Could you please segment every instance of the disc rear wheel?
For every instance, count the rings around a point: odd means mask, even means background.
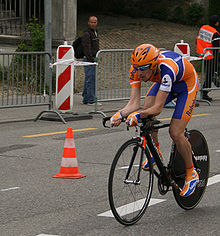
[[[196,130],[192,130],[187,132],[189,133],[188,139],[191,144],[193,153],[193,158],[194,166],[199,175],[199,182],[196,187],[195,192],[191,195],[187,197],[181,197],[179,194],[180,190],[173,187],[173,193],[178,205],[184,209],[189,210],[197,206],[202,198],[205,191],[209,175],[209,152],[207,143],[202,133]],[[181,189],[183,187],[185,179],[185,165],[183,160],[177,150],[175,150],[175,154],[172,173],[172,177]]]

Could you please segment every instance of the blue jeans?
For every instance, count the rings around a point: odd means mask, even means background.
[[[95,65],[93,66],[84,66],[85,78],[83,90],[82,97],[83,95],[83,103],[85,104],[90,103],[90,104],[94,103],[95,93]],[[85,57],[83,60],[84,62],[88,62],[88,61]]]

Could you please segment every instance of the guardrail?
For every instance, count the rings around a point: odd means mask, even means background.
[[[17,52],[13,53],[0,53],[0,108],[6,108],[30,106],[35,106],[48,105],[50,110],[52,104],[52,78],[46,78],[45,73],[45,63],[51,62],[51,54],[44,52]]]

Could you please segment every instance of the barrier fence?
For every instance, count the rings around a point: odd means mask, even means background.
[[[45,73],[45,63],[47,63],[46,57],[49,57],[49,61],[51,61],[51,55],[45,52],[16,52],[14,53],[0,53],[0,108],[2,108],[32,106],[48,105],[50,109],[52,102],[51,98],[52,94],[52,78],[46,78]]]
[[[98,59],[98,64],[96,67],[96,95],[97,101],[103,102],[105,101],[128,100],[130,97],[130,83],[129,79],[130,61],[130,56],[133,49],[114,49],[110,50],[102,50],[98,51],[96,56]],[[144,97],[148,88],[150,87],[150,83],[143,83],[143,85],[141,88],[141,97]]]
[[[205,48],[203,52],[202,70],[201,75],[201,99],[203,94],[206,90],[208,92],[214,90],[220,90],[220,62],[219,64],[220,56],[220,47],[211,47],[209,48]],[[214,56],[210,55],[211,52]]]
[[[17,52],[13,53],[0,53],[0,109],[12,107],[37,106],[49,105],[49,111],[55,113],[60,116],[61,120],[65,122],[60,115],[60,112],[55,110],[51,110],[52,104],[52,76],[45,76],[45,69],[51,61],[51,55],[45,52]],[[97,112],[97,102],[106,102],[124,100],[128,100],[130,96],[129,69],[130,71],[130,56],[133,49],[113,49],[111,50],[101,50],[97,52],[98,64],[93,66],[96,66],[96,83],[95,92],[96,96],[95,109],[94,111]],[[204,91],[219,90],[220,88],[219,73],[219,48],[210,48],[215,50],[216,50],[217,56],[211,60],[204,60],[199,61],[200,65],[196,69],[200,78],[200,89],[201,95]],[[141,92],[141,97],[144,98],[147,91],[152,83],[142,83]],[[202,86],[207,79],[208,87]],[[44,111],[36,118],[38,119],[42,113],[48,111]],[[78,64],[77,60],[74,64]]]

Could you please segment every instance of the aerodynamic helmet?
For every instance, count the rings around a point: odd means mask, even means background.
[[[134,49],[131,55],[131,63],[134,67],[149,66],[149,70],[150,69],[154,71],[157,65],[157,61],[159,56],[159,49],[154,46],[151,44],[141,44]]]

